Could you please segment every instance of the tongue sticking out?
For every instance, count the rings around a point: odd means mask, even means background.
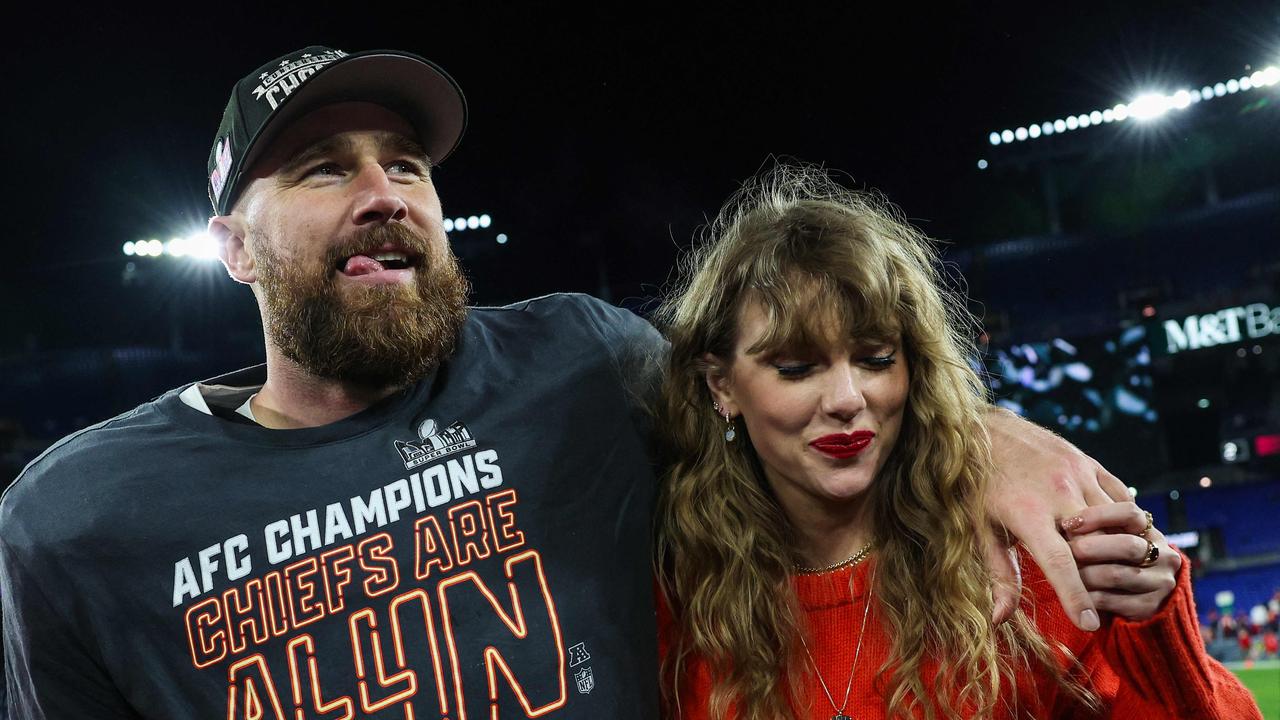
[[[364,255],[355,255],[348,260],[341,272],[349,276],[358,276],[382,271],[386,268],[376,260]]]

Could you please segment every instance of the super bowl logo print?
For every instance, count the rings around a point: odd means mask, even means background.
[[[460,420],[441,430],[433,419],[428,419],[419,425],[420,440],[416,442],[395,440],[395,448],[400,455],[406,469],[414,469],[432,460],[476,446],[476,441],[467,427]]]

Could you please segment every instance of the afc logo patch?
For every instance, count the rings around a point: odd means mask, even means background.
[[[585,643],[579,643],[568,648],[569,656],[569,667],[575,667],[591,659],[591,656],[585,648]]]

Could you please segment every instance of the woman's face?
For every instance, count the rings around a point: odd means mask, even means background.
[[[840,505],[866,491],[884,465],[898,438],[908,391],[909,371],[898,339],[841,342],[814,351],[749,354],[745,352],[765,334],[768,325],[763,309],[756,303],[746,303],[739,315],[738,342],[730,365],[721,372],[708,372],[707,381],[721,407],[734,415],[741,415],[770,484],[784,508]]]

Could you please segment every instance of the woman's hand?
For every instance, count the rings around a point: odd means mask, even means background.
[[[1062,523],[1073,555],[1080,569],[1080,575],[1096,608],[1136,621],[1148,619],[1158,612],[1175,587],[1182,556],[1169,545],[1160,531],[1149,525],[1149,516],[1132,501],[1090,507]]]

